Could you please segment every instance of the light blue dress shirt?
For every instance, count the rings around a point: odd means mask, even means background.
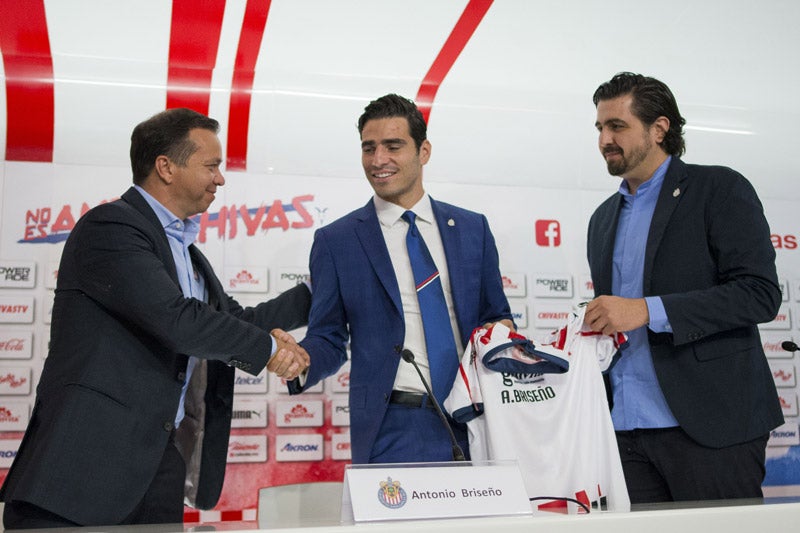
[[[188,248],[196,239],[200,229],[199,223],[192,219],[187,219],[182,221],[142,188],[137,185],[133,185],[144,198],[156,214],[166,233],[177,271],[180,286],[185,297],[192,298],[202,301],[207,301],[205,281],[201,273],[193,266]],[[175,420],[175,428],[179,425],[185,414],[185,396],[192,373],[198,361],[196,357],[190,356],[187,365],[185,382],[182,389],[180,401]]]
[[[610,372],[613,395],[612,421],[616,430],[630,430],[638,428],[655,428],[674,427],[678,424],[667,404],[655,373],[648,337],[648,328],[656,332],[670,332],[671,328],[661,298],[657,297],[645,297],[650,317],[650,324],[628,332],[628,344]],[[612,291],[613,295],[629,298],[643,298],[643,273],[647,240],[656,204],[671,157],[669,158],[657,169],[651,179],[639,186],[635,194],[631,194],[623,180],[619,190],[622,201],[613,254]]]

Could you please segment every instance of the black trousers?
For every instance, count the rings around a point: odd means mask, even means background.
[[[182,457],[171,436],[155,477],[142,499],[128,516],[119,524],[78,524],[38,506],[22,501],[17,500],[6,502],[3,515],[4,529],[30,529],[107,525],[162,524],[182,524],[184,507],[183,500],[184,484],[186,468]]]
[[[765,451],[769,434],[755,440],[718,449],[702,446],[689,437],[681,428],[641,429],[617,432],[617,441],[628,491],[632,504],[676,501],[690,501],[744,498],[763,498],[761,487],[765,474]]]

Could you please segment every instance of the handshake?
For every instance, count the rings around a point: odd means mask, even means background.
[[[269,360],[267,364],[267,370],[288,381],[293,380],[304,372],[310,365],[310,357],[304,348],[298,344],[294,338],[289,333],[277,328],[270,332],[277,344],[277,348],[274,354]]]

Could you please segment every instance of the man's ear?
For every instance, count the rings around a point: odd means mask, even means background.
[[[670,122],[668,118],[664,116],[659,116],[654,122],[652,127],[655,128],[655,132],[656,136],[655,139],[656,143],[660,145],[664,140],[668,131],[670,126]]]
[[[421,164],[424,165],[429,161],[431,153],[432,147],[430,142],[426,139],[420,144],[419,155]]]
[[[172,183],[173,177],[173,165],[167,156],[161,155],[156,158],[154,168],[155,172],[159,179],[166,184]]]

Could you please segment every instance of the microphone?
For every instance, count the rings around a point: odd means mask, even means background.
[[[800,350],[800,348],[795,342],[791,341],[783,341],[781,345],[782,349],[789,352],[794,352]]]
[[[418,374],[437,413],[448,433],[452,447],[452,455],[454,461],[466,461],[464,453],[457,441],[450,425],[445,416],[443,411],[421,371],[415,360],[414,354],[408,349],[404,348],[400,353],[403,360],[413,365]]]

